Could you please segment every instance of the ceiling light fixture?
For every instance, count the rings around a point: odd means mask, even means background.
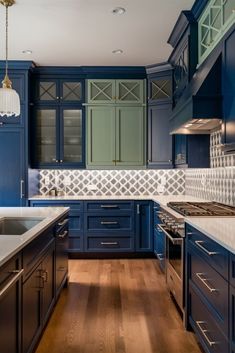
[[[115,49],[117,50],[113,50],[112,53],[115,54],[123,54],[123,50],[119,49]]]
[[[31,55],[32,54],[32,50],[22,50],[22,53],[25,54]]]
[[[2,82],[2,88],[0,88],[0,115],[1,117],[6,116],[8,117],[13,116],[19,116],[20,114],[20,101],[18,93],[13,89],[12,88],[12,83],[8,76],[8,7],[12,6],[15,2],[14,0],[0,0],[0,4],[2,4],[6,9],[6,20],[5,24],[6,32],[6,55],[5,72],[5,76],[3,81]]]
[[[114,15],[121,15],[125,13],[126,11],[126,9],[121,7],[117,7],[113,9],[112,12]]]

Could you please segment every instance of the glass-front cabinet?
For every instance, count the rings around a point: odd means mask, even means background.
[[[83,120],[83,109],[75,107],[74,108],[44,107],[36,107],[34,114],[35,119],[34,130],[34,152],[33,161],[34,167],[41,166],[50,167],[76,167],[83,166],[84,160]]]
[[[210,53],[218,43],[226,32],[235,22],[235,0],[210,0],[199,21],[198,27],[199,51],[199,64],[203,62],[203,61]]]

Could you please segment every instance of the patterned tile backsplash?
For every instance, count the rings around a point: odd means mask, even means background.
[[[96,196],[107,195],[119,196],[140,195],[154,195],[163,194],[167,195],[171,194],[176,195],[183,195],[185,192],[185,170],[40,170],[39,175],[39,193],[43,195],[48,195],[49,191],[54,187],[63,190],[64,193],[68,195]]]
[[[235,154],[229,154],[225,155],[221,148],[221,140],[222,134],[220,130],[217,131],[212,133],[210,139],[210,160],[211,168],[226,167],[235,166]]]

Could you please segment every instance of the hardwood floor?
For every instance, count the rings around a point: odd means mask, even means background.
[[[166,289],[164,278],[159,269],[156,260],[148,259],[129,260],[69,260],[70,286],[63,291],[38,347],[35,353],[174,353],[201,353],[193,334],[185,331],[179,314],[176,310]]]

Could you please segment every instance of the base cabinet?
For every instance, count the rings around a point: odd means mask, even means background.
[[[159,214],[160,210],[158,203],[154,203],[153,206],[153,236],[154,242],[153,247],[154,253],[159,262],[159,265],[162,272],[165,273],[165,264],[166,252],[165,237],[164,233],[158,226],[161,222],[159,218]]]
[[[135,213],[136,221],[135,219],[136,227],[136,251],[139,252],[152,252],[153,250],[153,239],[152,218],[152,202],[150,201],[141,201],[139,202],[135,202]]]
[[[12,285],[8,286],[9,282],[19,274],[12,272],[17,270],[20,274],[21,268],[21,262],[18,256],[10,261],[0,269],[0,292],[1,290],[0,299],[0,348],[1,352],[6,353],[21,353],[21,340],[20,329],[19,325],[21,318],[20,305],[21,307],[21,277],[19,277]]]

